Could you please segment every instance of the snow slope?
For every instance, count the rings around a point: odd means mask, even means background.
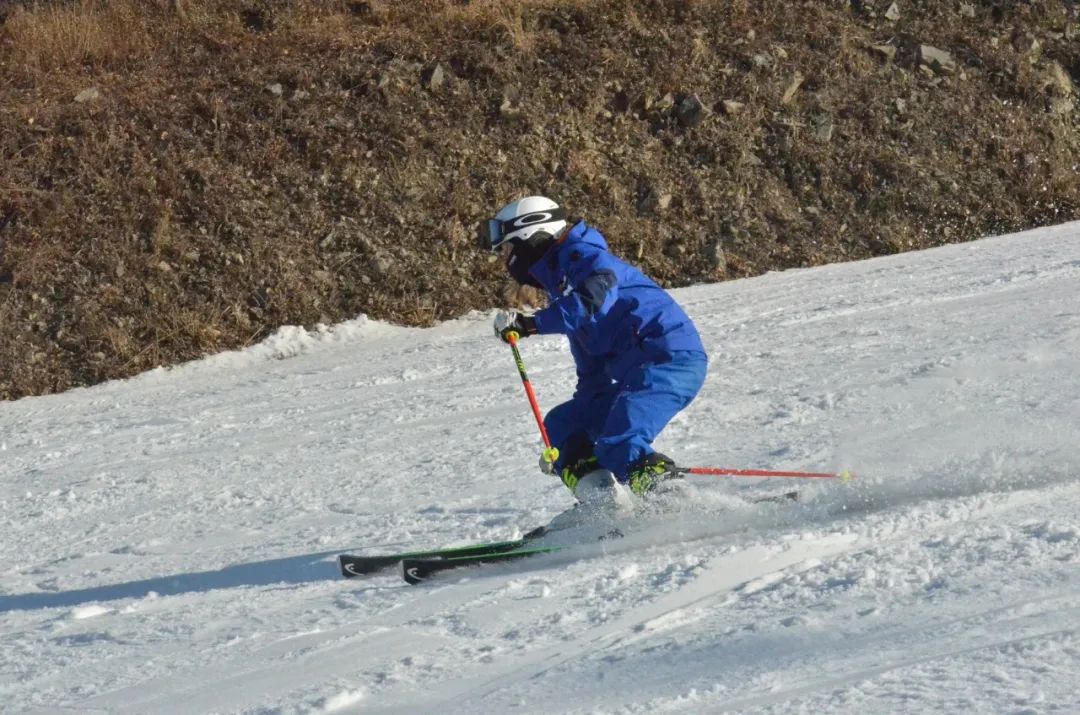
[[[626,539],[521,562],[449,574],[419,587],[406,586],[395,573],[349,582],[338,577],[333,558],[339,551],[457,544],[518,535],[572,504],[556,480],[534,471],[540,444],[509,351],[490,336],[490,314],[478,314],[428,330],[398,328],[361,319],[316,332],[288,329],[256,348],[67,394],[0,404],[0,712],[179,713],[437,712],[442,713],[899,712],[1080,713],[1080,223],[917,253],[676,291],[713,352],[704,394],[662,434],[657,446],[689,465],[856,471],[854,483],[806,483],[800,505],[750,505],[737,496],[788,488],[790,481],[694,477],[682,501],[634,520]],[[559,338],[530,338],[521,345],[541,406],[552,407],[573,391],[569,351]]]

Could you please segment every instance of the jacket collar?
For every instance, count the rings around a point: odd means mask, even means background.
[[[552,295],[561,295],[565,278],[561,263],[561,256],[575,244],[581,242],[590,230],[584,220],[580,220],[575,224],[568,228],[564,233],[540,259],[529,270],[530,274]]]

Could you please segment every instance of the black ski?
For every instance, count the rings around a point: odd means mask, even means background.
[[[526,535],[527,543],[520,548],[511,550],[454,557],[430,558],[407,558],[402,561],[402,571],[404,579],[411,584],[420,583],[438,572],[470,566],[511,561],[538,555],[559,552],[581,544],[580,543],[545,546],[529,546],[528,542],[535,538],[552,532],[543,528]],[[613,528],[595,537],[598,542],[621,538],[625,535],[618,528]]]
[[[545,527],[538,527],[519,539],[506,541],[476,544],[458,547],[375,555],[361,555],[345,554],[339,555],[338,559],[342,575],[347,578],[373,574],[393,566],[407,559],[447,559],[490,555],[513,551],[527,546],[529,542],[545,534]]]
[[[468,566],[503,562],[521,559],[541,554],[552,553],[565,549],[567,546],[554,546],[550,547],[522,548],[507,551],[446,558],[429,558],[417,557],[402,559],[402,570],[405,581],[411,584],[417,584],[426,580],[436,573]]]

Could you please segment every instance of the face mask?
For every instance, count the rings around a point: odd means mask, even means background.
[[[506,268],[511,277],[520,284],[542,289],[543,287],[528,271],[543,258],[552,244],[552,235],[544,233],[536,233],[526,241],[515,241],[506,261]]]

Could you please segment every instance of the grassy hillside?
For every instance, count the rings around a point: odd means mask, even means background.
[[[516,195],[546,193],[602,228],[618,251],[670,286],[897,252],[1080,218],[1080,26],[1070,4],[1059,0],[805,0],[504,0],[300,1],[114,0],[74,2],[0,2],[0,398],[49,393],[256,342],[279,325],[332,322],[359,314],[419,325],[509,301],[500,266],[474,248],[476,224]]]

